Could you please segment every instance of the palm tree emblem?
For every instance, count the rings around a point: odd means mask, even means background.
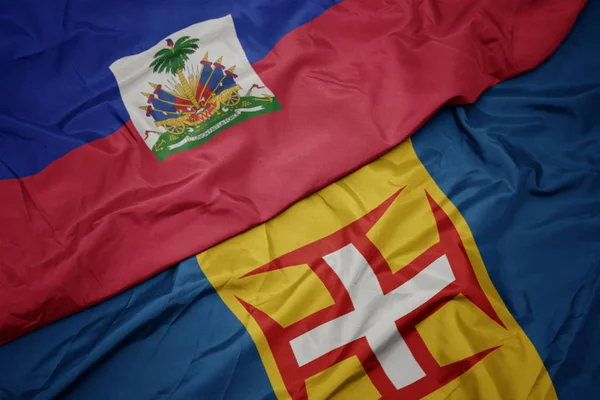
[[[223,54],[211,59],[207,50],[202,58],[198,57],[200,39],[189,36],[166,38],[166,46],[157,51],[153,50],[154,54],[148,68],[156,75],[163,74],[167,76],[163,83],[146,82],[154,89],[140,92],[145,98],[145,104],[137,106],[144,111],[146,119],[144,139],[161,160],[173,153],[197,146],[224,129],[252,117],[279,110],[281,106],[269,90],[256,82],[243,95],[235,65],[226,66],[223,60]],[[226,54],[228,58],[244,63],[244,79],[259,79],[242,54],[233,54],[231,47]],[[150,130],[148,124],[153,124],[159,130]],[[259,89],[262,93],[256,94]]]
[[[190,55],[194,54],[198,47],[197,43],[198,39],[187,36],[183,36],[174,43],[171,39],[166,39],[168,48],[162,49],[154,55],[154,59],[150,65],[154,73],[168,73],[177,76],[181,84],[183,91],[187,98],[193,105],[197,109],[201,108],[196,98],[195,93],[182,71],[185,67],[185,64],[188,60]]]

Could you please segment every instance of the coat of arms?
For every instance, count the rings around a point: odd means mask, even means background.
[[[227,17],[194,25],[166,39],[160,44],[141,54],[120,60],[110,67],[119,82],[124,101],[134,124],[144,140],[160,160],[176,152],[198,146],[228,127],[252,117],[281,109],[279,102],[254,73],[237,39],[231,18]],[[132,79],[128,77],[135,61],[143,61],[148,70],[139,77],[133,79],[134,85],[128,84]],[[139,89],[136,100],[132,98],[133,90]],[[212,56],[215,49],[220,52]],[[137,103],[134,108],[133,101]]]

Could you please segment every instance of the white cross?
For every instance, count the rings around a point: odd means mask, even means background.
[[[386,374],[397,389],[410,385],[426,375],[417,362],[397,328],[395,322],[425,303],[456,279],[445,255],[440,257],[403,285],[384,295],[374,272],[362,255],[352,243],[322,258],[338,276],[349,294],[354,310],[333,320],[329,321],[294,339],[290,343],[298,363],[302,366],[334,350],[360,338],[365,337]]]

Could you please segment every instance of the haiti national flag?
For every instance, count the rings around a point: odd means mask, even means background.
[[[534,71],[495,86],[472,105],[442,108],[417,134],[378,159],[299,202],[268,222],[216,245],[141,284],[91,308],[0,347],[0,394],[7,399],[193,399],[557,399],[593,399],[600,390],[600,356],[594,349],[600,333],[600,311],[598,255],[600,251],[600,74],[600,60],[595,51],[600,38],[600,2],[591,2],[583,11],[566,41],[548,61]]]
[[[311,194],[388,151],[410,135],[444,104],[472,102],[485,88],[540,64],[563,41],[585,0],[507,1],[318,0],[138,1],[65,1],[39,2],[23,0],[2,7],[0,84],[2,88],[0,137],[0,343],[6,341],[107,298],[223,240],[267,220],[306,195]]]

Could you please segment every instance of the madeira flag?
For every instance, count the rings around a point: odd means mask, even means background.
[[[586,1],[582,0],[463,0],[441,1],[387,0],[134,0],[20,1],[1,7],[0,132],[0,343],[108,298],[217,243],[267,220],[299,200],[366,164],[405,140],[445,103],[462,104],[471,102],[488,87],[540,64],[562,41]]]
[[[445,107],[411,138],[373,162],[299,202],[271,220],[219,244],[113,298],[0,347],[0,397],[8,399],[418,399],[594,399],[600,391],[600,356],[595,347],[600,334],[599,257],[600,247],[600,59],[595,55],[600,36],[600,2],[591,2],[583,11],[566,41],[544,65],[522,76],[496,85],[470,106]]]

